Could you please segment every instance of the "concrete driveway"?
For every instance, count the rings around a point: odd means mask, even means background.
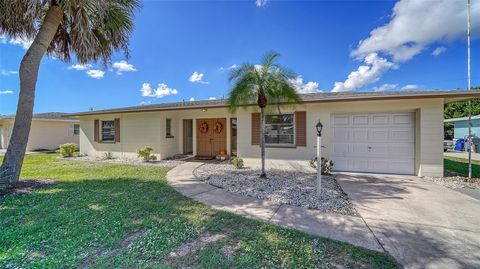
[[[342,188],[349,196],[359,212],[381,245],[403,265],[407,268],[480,268],[480,201],[461,193],[423,180],[417,177],[344,173],[338,173],[337,179]]]

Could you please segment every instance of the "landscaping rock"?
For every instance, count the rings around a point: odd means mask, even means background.
[[[175,167],[179,165],[184,163],[184,161],[177,159],[170,159],[146,162],[139,158],[128,158],[122,157],[111,159],[106,159],[101,157],[89,156],[78,156],[80,157],[63,158],[61,159],[70,160],[77,160],[94,162],[109,163],[118,164],[141,165],[149,166],[170,167]]]
[[[467,177],[456,175],[450,176],[451,174],[446,173],[447,176],[443,177],[424,177],[425,180],[438,184],[451,189],[472,188],[474,188],[472,189],[480,188],[480,179],[476,178],[470,179]]]
[[[249,168],[237,169],[228,163],[222,163],[220,164],[206,164],[201,166],[194,171],[195,176],[209,184],[243,195],[306,208],[315,209],[324,212],[338,213],[348,215],[357,215],[356,211],[346,195],[338,184],[333,176],[322,176],[322,194],[319,198],[316,193],[316,174],[311,172],[294,171],[290,170],[272,169],[267,171],[267,178],[263,179],[259,177],[261,171]]]

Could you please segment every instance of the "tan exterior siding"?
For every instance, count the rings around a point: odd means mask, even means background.
[[[72,143],[79,144],[79,135],[73,135],[73,128],[74,124],[79,124],[78,122],[58,121],[51,121],[33,120],[32,123],[27,146],[27,151],[32,151],[42,149],[46,149],[50,150],[57,149],[60,144],[67,143]],[[1,120],[0,128],[2,128],[0,140],[0,148],[8,148],[9,137],[13,128],[14,119]]]
[[[230,117],[236,117],[238,124],[238,156],[251,161],[257,161],[260,156],[259,145],[252,145],[252,129],[252,113],[258,113],[257,109],[253,107],[247,109],[240,109],[234,114],[229,113],[225,108],[214,108],[206,110],[196,109],[188,110],[145,112],[100,115],[90,116],[81,116],[81,122],[80,145],[82,153],[90,155],[99,155],[107,151],[124,156],[135,156],[135,150],[139,147],[147,145],[153,147],[156,154],[162,159],[183,152],[183,119],[190,119],[194,120],[204,118],[227,118],[227,144],[228,154],[230,154]],[[373,101],[340,102],[330,103],[313,103],[298,105],[294,107],[282,109],[283,113],[302,111],[306,111],[305,119],[306,127],[305,134],[307,147],[268,147],[266,151],[267,158],[271,160],[308,160],[314,157],[316,153],[315,143],[316,135],[315,125],[319,119],[324,125],[322,139],[326,149],[322,150],[323,157],[329,157],[329,142],[331,138],[331,115],[335,113],[416,112],[415,169],[418,175],[427,176],[441,176],[443,172],[443,98],[433,98],[431,99],[408,99]],[[121,143],[100,143],[94,142],[94,120],[113,120],[119,117],[121,124]],[[172,120],[172,132],[173,138],[165,138],[165,131],[166,117]],[[196,127],[194,124],[193,133],[193,154],[196,155]]]

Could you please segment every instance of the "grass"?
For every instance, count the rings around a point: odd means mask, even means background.
[[[458,158],[446,156],[444,158],[444,169],[450,171],[456,172],[466,176],[468,175],[468,160],[462,158]],[[472,160],[472,177],[479,178],[480,178],[480,161],[478,161]]]
[[[314,237],[296,230],[286,229],[213,209],[183,196],[166,184],[166,168],[94,163],[59,159],[56,154],[39,153],[26,156],[22,174],[23,179],[57,179],[58,183],[35,190],[30,194],[10,195],[0,199],[0,268],[63,268],[80,267],[101,268],[112,267],[116,268],[145,267],[165,268],[186,267],[219,268],[255,268],[276,267],[329,268],[338,266],[344,268],[396,268],[396,263],[390,256],[329,239]],[[226,234],[223,238],[193,251],[182,257],[170,257],[170,253],[188,242],[193,242],[203,234]]]

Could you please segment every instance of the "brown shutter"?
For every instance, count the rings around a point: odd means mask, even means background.
[[[251,124],[251,144],[254,145],[260,145],[260,113],[252,113]]]
[[[115,134],[115,142],[120,142],[120,119],[118,118],[116,118],[114,122]]]
[[[296,137],[296,146],[306,147],[307,146],[306,135],[306,112],[304,111],[299,111],[295,112],[295,121],[296,127],[295,125]]]
[[[94,121],[94,140],[95,142],[99,142],[99,120],[97,119],[95,120]]]

